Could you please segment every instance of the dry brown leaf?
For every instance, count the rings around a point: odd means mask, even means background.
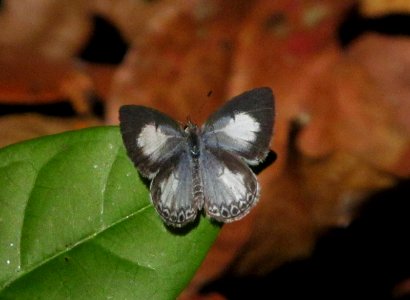
[[[246,11],[249,1],[196,1],[194,6],[185,1],[183,5],[171,5],[167,8],[162,7],[157,16],[151,20],[146,33],[134,45],[127,56],[123,66],[119,69],[114,82],[112,97],[114,101],[109,111],[113,114],[108,117],[109,120],[117,120],[116,112],[119,106],[126,103],[131,103],[149,105],[160,109],[178,120],[185,121],[188,115],[197,123],[201,123],[208,114],[219,104],[224,100],[225,90],[231,67],[231,58],[241,17]]]
[[[12,55],[4,55],[0,50],[0,98],[2,102],[17,103],[34,103],[41,102],[45,103],[54,101],[62,98],[62,94],[60,90],[60,83],[74,70],[67,60],[59,61],[53,61],[37,54],[33,60],[31,51],[18,50],[14,50]]]
[[[87,4],[82,1],[72,1],[66,3],[47,0],[45,1],[4,1],[0,16],[0,100],[15,103],[49,102],[66,97],[70,95],[61,90],[63,82],[70,79],[75,71],[73,57],[79,50],[85,42],[91,30],[91,20],[87,12]]]
[[[0,118],[0,148],[12,144],[22,141],[52,134],[61,133],[65,131],[74,130],[92,126],[97,126],[102,125],[100,121],[95,119],[73,118],[66,118],[64,119],[56,117],[44,116],[32,113],[4,116]]]
[[[109,66],[88,65],[84,63],[79,63],[75,57],[84,45],[91,32],[92,13],[98,13],[97,4],[102,5],[102,1],[89,2],[79,1],[70,1],[69,3],[46,0],[47,1],[4,1],[0,17],[0,98],[1,102],[31,104],[53,102],[63,99],[71,100],[80,113],[85,110],[84,99],[91,91],[104,98],[108,96],[112,78],[113,68]],[[135,1],[134,7],[138,6]]]
[[[30,51],[32,60],[35,60],[38,55],[55,61],[64,60],[71,57],[82,45],[87,37],[90,30],[90,19],[88,15],[87,2],[76,0],[65,3],[51,0],[36,1],[34,0],[26,1],[4,1],[0,16],[0,56],[12,55],[17,50]]]
[[[349,48],[348,52],[353,64],[356,63],[363,67],[369,78],[375,85],[383,103],[393,115],[392,117],[394,122],[408,132],[410,132],[410,120],[408,117],[410,113],[410,103],[408,100],[410,96],[410,39],[405,36],[389,36],[372,33],[368,33],[353,43]]]
[[[410,13],[410,2],[407,0],[360,0],[360,10],[364,15],[372,17],[376,17],[382,15],[397,13]]]
[[[407,100],[410,95],[410,80],[406,74],[409,67],[409,55],[410,39],[390,38],[373,35],[366,35],[350,47],[347,53],[340,53],[334,56],[324,64],[321,70],[311,77],[311,88],[304,101],[310,117],[310,121],[301,135],[299,141],[300,149],[306,154],[312,156],[319,156],[335,150],[342,150],[360,158],[375,168],[400,176],[408,176],[410,169],[408,163],[404,163],[409,152],[410,144],[409,120],[405,117],[410,111],[410,107]]]

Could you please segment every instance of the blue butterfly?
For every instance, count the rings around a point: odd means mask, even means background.
[[[120,128],[127,153],[141,174],[151,180],[150,189],[152,203],[165,223],[170,226],[181,227],[195,220],[199,212],[203,209],[206,215],[220,222],[232,222],[245,216],[258,201],[260,192],[260,187],[256,177],[248,165],[257,165],[265,159],[269,151],[274,121],[274,98],[270,88],[257,88],[236,96],[209,117],[205,124],[200,127],[188,121],[184,127],[166,115],[152,108],[133,105],[125,105],[120,108]]]

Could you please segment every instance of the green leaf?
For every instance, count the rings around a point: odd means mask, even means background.
[[[174,299],[188,283],[216,237],[220,228],[204,218],[190,228],[179,232],[170,231],[162,222],[149,201],[149,192],[126,154],[117,127],[103,127],[70,132],[41,138],[0,149],[0,299]]]

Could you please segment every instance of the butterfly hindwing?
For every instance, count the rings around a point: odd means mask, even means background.
[[[175,157],[164,164],[164,165],[152,181],[150,189],[151,191],[151,199],[156,209],[166,224],[176,227],[180,227],[195,220],[198,211],[202,209],[203,201],[202,197],[194,197],[193,193],[194,189],[194,180],[195,176],[191,158],[184,152],[180,155]]]
[[[224,105],[221,109],[212,114],[202,128],[202,133],[201,137],[206,146],[215,149],[223,149],[238,155],[249,164],[256,165],[265,159],[268,153],[274,119],[274,101],[271,89],[267,88],[257,88],[235,97]]]
[[[206,149],[202,152],[201,161],[201,177],[203,182],[204,204],[205,211],[208,216],[220,222],[230,222],[240,219],[247,214],[250,210],[257,202],[259,198],[259,186],[256,177],[249,167],[239,158],[221,149]]]
[[[152,179],[165,162],[183,150],[184,144],[183,132],[178,124],[173,120],[164,114],[156,110],[142,106],[130,105],[120,107],[120,127],[124,143],[129,156],[143,176]]]

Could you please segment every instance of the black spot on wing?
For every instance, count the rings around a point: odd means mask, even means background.
[[[228,204],[223,203],[218,206],[217,205],[213,205],[207,208],[207,214],[214,219],[220,222],[227,223],[237,220],[242,218],[249,213],[252,207],[257,203],[259,195],[257,193],[253,194],[248,192],[244,199],[239,200],[232,203]]]

